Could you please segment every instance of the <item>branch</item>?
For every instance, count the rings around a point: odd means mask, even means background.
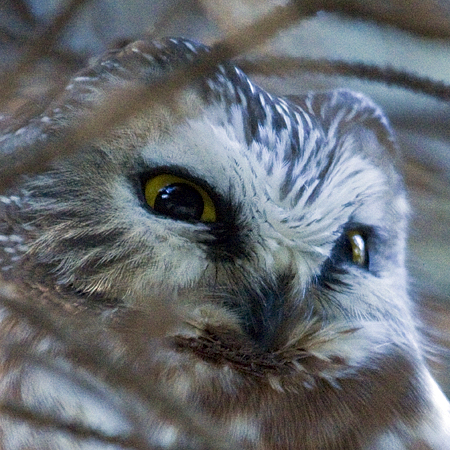
[[[238,60],[237,63],[242,70],[248,74],[254,74],[268,76],[292,76],[304,72],[310,72],[319,73],[331,76],[336,76],[355,77],[359,79],[364,79],[411,90],[415,92],[427,95],[443,101],[450,101],[450,85],[440,81],[436,81],[426,77],[422,77],[414,74],[389,67],[381,68],[375,65],[371,65],[359,62],[335,61],[296,57],[265,57],[251,60]]]
[[[191,83],[200,76],[204,76],[214,70],[217,65],[264,43],[278,31],[293,23],[314,13],[315,9],[298,7],[291,3],[287,6],[276,8],[273,12],[213,46],[210,51],[198,57],[195,62],[168,73],[161,74],[143,84],[130,86],[120,89],[111,89],[105,100],[86,113],[79,120],[70,122],[65,126],[53,124],[53,128],[57,127],[57,132],[50,135],[45,132],[50,125],[36,120],[30,127],[21,129],[23,138],[16,133],[1,137],[0,193],[12,185],[18,177],[25,173],[31,174],[45,170],[53,158],[60,156],[66,156],[74,152],[83,145],[123,122],[131,116],[149,108],[156,103],[170,104],[170,101],[178,91]]]
[[[95,439],[102,443],[107,444],[119,445],[134,450],[150,450],[148,444],[140,439],[132,436],[128,437],[111,436],[82,424],[65,420],[50,414],[38,413],[32,409],[19,405],[16,403],[6,402],[0,404],[0,412],[11,417],[12,419],[23,421],[30,425],[34,426],[40,429],[50,429],[67,433],[78,439],[87,440]]]
[[[382,25],[389,25],[401,30],[407,31],[422,37],[435,38],[442,38],[446,39],[450,38],[450,8],[447,2],[442,2],[434,0],[399,0],[383,1],[351,0],[316,0],[314,4],[317,10],[321,10],[333,13],[339,13],[352,18],[373,21]],[[309,0],[298,0],[300,4]]]
[[[66,7],[55,17],[51,24],[38,30],[37,34],[23,50],[23,53],[16,65],[11,69],[1,74],[0,98],[4,103],[15,91],[22,74],[30,72],[33,65],[40,59],[49,54],[64,28],[82,7],[92,0],[70,0]]]

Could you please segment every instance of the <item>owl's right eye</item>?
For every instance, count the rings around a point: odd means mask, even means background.
[[[357,230],[351,230],[346,233],[349,250],[348,250],[351,255],[351,261],[356,265],[362,267],[367,267],[369,262],[367,246],[365,238],[361,232]]]
[[[177,220],[191,221],[216,222],[216,208],[211,198],[206,191],[195,183],[191,181],[175,175],[165,173],[156,175],[148,179],[144,185],[144,196],[147,203],[154,211]]]
[[[355,228],[345,231],[343,234],[338,245],[339,251],[339,261],[350,263],[361,268],[369,269],[368,231],[362,228]]]

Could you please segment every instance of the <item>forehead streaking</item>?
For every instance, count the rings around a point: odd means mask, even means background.
[[[333,93],[319,108],[319,102],[311,96],[291,101],[270,95],[255,85],[234,65],[220,65],[215,74],[200,81],[179,97],[182,111],[189,111],[192,117],[180,122],[164,112],[155,113],[152,121],[166,120],[164,135],[152,135],[151,140],[140,143],[140,156],[148,167],[182,167],[194,176],[201,177],[224,197],[231,192],[249,214],[257,215],[281,239],[314,252],[326,254],[343,224],[350,220],[365,222],[368,217],[375,224],[383,218],[381,203],[391,182],[376,163],[382,148],[377,139],[392,147],[387,125],[382,115],[367,99],[352,94],[352,102],[346,102],[347,93],[343,91]],[[363,141],[373,147],[374,154],[370,155],[363,147]],[[364,129],[364,121],[377,125],[374,130]],[[142,129],[142,121],[138,120],[138,127]],[[122,142],[117,148],[123,151]]]
[[[169,278],[180,288],[190,286],[207,277],[214,281],[214,267],[229,266],[231,260],[254,271],[281,272],[291,264],[304,286],[329,256],[344,227],[350,222],[376,226],[386,220],[388,203],[399,198],[394,188],[397,179],[389,163],[381,164],[387,154],[383,147],[391,148],[389,129],[382,114],[365,98],[343,91],[285,99],[270,95],[255,85],[234,64],[222,64],[213,74],[198,79],[167,103],[154,105],[68,161],[62,162],[56,172],[38,182],[38,192],[50,191],[37,201],[42,206],[56,193],[59,200],[52,203],[53,213],[45,205],[48,228],[39,241],[39,252],[59,255],[58,268],[63,283],[76,283],[89,292],[109,290],[121,291],[137,285],[142,292],[155,283],[166,283]],[[53,111],[69,111],[77,101],[88,106],[111,85],[134,80],[141,82],[171,70],[207,50],[200,45],[181,40],[172,40],[162,47],[147,43],[133,44],[117,55],[110,56],[71,83],[64,106]],[[156,170],[178,173],[198,180],[221,199],[222,222],[210,227],[202,223],[189,223],[152,214],[143,203],[138,177]],[[132,282],[127,275],[131,269],[135,276]],[[242,257],[254,255],[251,262]],[[100,176],[92,178],[92,169]]]

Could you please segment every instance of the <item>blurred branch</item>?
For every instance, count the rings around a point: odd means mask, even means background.
[[[144,417],[151,417],[158,414],[171,423],[176,424],[183,433],[183,439],[191,439],[196,442],[198,450],[225,450],[230,448],[229,438],[226,443],[217,432],[206,426],[205,421],[163,391],[159,385],[149,383],[148,376],[144,375],[140,376],[133,371],[128,363],[121,364],[111,356],[111,347],[115,346],[108,340],[102,327],[92,327],[93,331],[102,333],[101,339],[94,336],[87,337],[85,333],[79,332],[84,328],[89,330],[89,320],[94,321],[92,317],[83,317],[83,327],[77,326],[76,317],[71,317],[65,320],[57,314],[51,314],[48,309],[40,307],[29,299],[19,298],[9,295],[0,297],[0,304],[7,308],[15,317],[24,321],[41,333],[45,333],[63,344],[66,349],[65,356],[77,366],[87,369],[89,373],[101,379],[110,387],[115,388],[119,391],[129,391],[147,407],[148,414]],[[41,414],[16,405],[5,404],[0,407],[11,414],[19,413],[19,417],[44,426],[50,426],[61,429],[65,426],[72,427],[71,433],[75,431],[82,436],[92,435],[96,431],[89,428],[67,423],[51,416]],[[140,443],[141,439],[137,434],[131,448],[139,449],[144,448]],[[24,348],[21,357],[26,360],[33,348],[28,349]],[[108,338],[120,338],[119,334],[111,333]],[[231,445],[233,449],[240,450],[236,445]],[[134,424],[139,429],[138,424]],[[101,344],[105,343],[106,347]]]
[[[31,26],[35,26],[36,22],[34,17],[30,10],[29,4],[24,0],[7,0],[7,6],[13,9],[22,21]]]
[[[294,0],[299,9],[308,8],[315,11],[323,11],[340,14],[349,18],[376,22],[381,25],[388,25],[423,37],[436,38],[450,38],[450,3],[438,0]],[[283,0],[199,0],[210,18],[216,22],[222,30],[230,31],[254,20],[264,12],[269,11]]]
[[[36,173],[46,169],[53,158],[70,154],[86,142],[100,136],[108,130],[124,122],[128,117],[150,107],[155,102],[167,102],[177,91],[190,83],[196,78],[208,73],[221,62],[237,56],[264,43],[279,31],[288,27],[302,18],[310,17],[319,10],[344,13],[353,17],[369,19],[389,24],[425,35],[433,35],[431,30],[425,29],[414,21],[407,20],[404,16],[397,14],[392,15],[383,8],[378,8],[355,1],[331,0],[319,0],[315,2],[301,2],[297,0],[289,2],[286,6],[274,8],[270,13],[232,34],[212,47],[210,52],[198,58],[192,65],[159,77],[143,86],[112,92],[107,99],[94,110],[90,112],[76,124],[72,123],[58,130],[58,136],[45,136],[37,132],[25,142],[18,139],[16,145],[4,137],[2,161],[0,172],[0,192],[10,186],[22,173]],[[41,36],[36,43],[29,47],[18,71],[22,71],[43,54],[67,21],[87,0],[73,0],[66,9]],[[6,79],[12,81],[17,75],[16,71],[8,74]],[[436,35],[447,35],[444,30],[439,30]]]
[[[46,26],[41,29],[36,31],[36,35],[23,50],[23,53],[15,67],[1,74],[0,97],[4,103],[15,91],[18,85],[21,74],[29,72],[34,64],[40,59],[48,54],[60,36],[61,32],[80,9],[92,0],[70,0],[66,7],[57,15],[50,25]]]
[[[306,72],[310,72],[319,73],[330,76],[338,76],[353,77],[383,83],[389,86],[394,86],[407,89],[419,93],[431,96],[442,101],[450,101],[450,85],[440,81],[436,81],[426,77],[422,77],[414,74],[389,67],[381,68],[377,66],[358,62],[354,62],[323,60],[307,58],[285,57],[264,57],[251,60],[238,60],[237,63],[244,73],[268,76],[293,76],[299,73]]]
[[[156,103],[170,103],[170,99],[181,89],[199,77],[210,73],[219,64],[263,43],[280,30],[304,17],[307,17],[315,11],[307,8],[302,11],[291,3],[288,7],[279,7],[270,14],[214,45],[209,52],[202,55],[191,64],[159,76],[143,85],[109,91],[106,100],[84,115],[77,123],[71,123],[65,128],[58,129],[58,135],[47,136],[43,131],[45,124],[36,125],[34,136],[28,135],[23,143],[17,135],[12,135],[8,141],[8,136],[3,136],[0,172],[0,192],[9,187],[23,173],[35,173],[45,170],[51,160],[57,156],[69,155],[82,145],[103,134],[108,130],[122,123],[131,116],[140,112]]]
[[[90,440],[94,439],[102,443],[107,444],[119,445],[134,450],[150,450],[147,442],[143,441],[142,439],[131,436],[130,437],[110,436],[97,430],[87,427],[80,423],[66,421],[60,417],[48,414],[38,413],[34,410],[21,406],[15,402],[11,403],[0,403],[0,412],[9,416],[15,420],[23,421],[40,429],[52,429],[67,433],[78,439],[86,440]]]
[[[186,3],[191,2],[196,0],[178,0],[175,2],[171,3],[167,10],[157,18],[154,24],[147,30],[146,37],[155,38],[164,37],[166,33],[166,29],[170,26],[172,22],[177,20],[179,16],[184,14],[184,8],[186,7]]]
[[[382,25],[387,25],[416,34],[423,37],[434,38],[450,38],[450,3],[434,0],[334,0],[317,0],[313,2],[316,6],[316,9],[334,13],[340,13],[352,18],[366,20],[374,21]],[[300,4],[309,0],[298,0]]]

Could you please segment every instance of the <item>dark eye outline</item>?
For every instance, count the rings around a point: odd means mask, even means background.
[[[142,191],[144,200],[147,206],[151,208],[154,212],[159,213],[177,220],[191,221],[189,219],[185,219],[169,214],[159,212],[155,207],[156,200],[159,194],[167,187],[174,186],[186,185],[194,189],[201,197],[203,201],[203,210],[201,216],[198,221],[206,223],[215,223],[217,220],[217,208],[213,199],[205,189],[197,183],[188,178],[164,171],[150,174],[142,179]],[[192,219],[194,221],[198,220]]]

